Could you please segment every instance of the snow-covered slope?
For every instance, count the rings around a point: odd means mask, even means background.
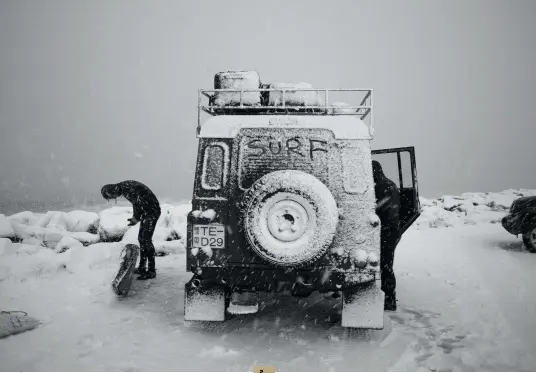
[[[524,189],[518,190],[510,189],[497,193],[465,193],[460,196],[445,196],[435,199],[420,198],[421,206],[423,209],[421,216],[412,227],[417,228],[433,228],[448,227],[464,225],[474,225],[482,223],[500,223],[500,221],[507,213],[513,201],[518,198],[526,196],[536,196],[536,190],[530,190]]]
[[[185,268],[184,244],[186,216],[192,205],[164,205],[154,238],[157,250],[171,255],[157,258],[157,278],[146,282],[134,282],[128,299],[116,299],[109,286],[118,268],[123,243],[137,241],[138,226],[125,228],[129,215],[108,208],[95,215],[81,213],[41,214],[26,212],[0,218],[1,228],[13,238],[0,238],[0,310],[24,310],[44,323],[32,331],[0,340],[0,360],[5,371],[53,370],[164,371],[249,371],[256,365],[274,365],[281,371],[490,370],[536,370],[536,295],[532,287],[536,280],[536,256],[524,250],[520,240],[504,231],[500,224],[491,224],[504,216],[513,199],[523,195],[536,195],[536,191],[510,190],[499,193],[474,193],[429,200],[422,198],[423,214],[402,239],[397,249],[395,265],[400,310],[385,315],[385,330],[351,332],[340,327],[340,301],[316,294],[304,299],[293,298],[286,294],[261,296],[260,311],[256,315],[238,316],[224,323],[188,323],[183,320],[184,284],[192,276]],[[117,242],[102,242],[111,237]]]

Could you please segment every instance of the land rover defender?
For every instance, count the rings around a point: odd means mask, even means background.
[[[380,161],[387,176],[399,185],[401,196],[401,232],[405,231],[420,214],[414,147],[373,151],[372,100],[373,91],[369,89],[313,89],[309,86],[253,83],[249,87],[244,82],[244,71],[217,74],[213,90],[199,90],[198,121],[197,137],[199,141],[191,211],[187,218],[187,270],[194,274],[185,287],[185,321],[224,321],[228,314],[256,312],[258,293],[289,291],[296,297],[306,297],[315,291],[341,294],[342,304],[342,327],[383,329],[384,297],[380,283],[380,221],[375,212],[376,203],[372,173],[372,159]],[[331,103],[329,98],[341,93],[361,94],[358,105]],[[222,84],[226,74],[232,78],[240,78],[241,84],[229,87]],[[207,120],[200,119],[204,112],[210,115]]]

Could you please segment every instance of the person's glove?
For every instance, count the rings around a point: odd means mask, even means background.
[[[128,226],[133,226],[137,224],[138,222],[139,221],[134,218],[130,218],[129,220],[128,218],[129,223]]]

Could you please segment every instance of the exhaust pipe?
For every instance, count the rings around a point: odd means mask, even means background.
[[[193,288],[197,288],[200,287],[201,283],[201,280],[197,278],[195,278],[191,280],[191,284]]]

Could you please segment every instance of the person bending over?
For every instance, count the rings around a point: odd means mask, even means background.
[[[158,220],[161,214],[160,204],[157,198],[151,190],[145,185],[140,182],[132,180],[128,180],[113,184],[108,184],[102,187],[101,194],[106,200],[115,199],[122,196],[128,200],[133,206],[133,216],[129,220],[129,226],[133,226],[140,222],[140,226],[138,238],[141,253],[139,267],[133,272],[140,275],[137,279],[142,280],[152,279],[156,277],[155,259],[155,249],[152,240],[153,234]],[[148,269],[145,268],[148,261]]]

